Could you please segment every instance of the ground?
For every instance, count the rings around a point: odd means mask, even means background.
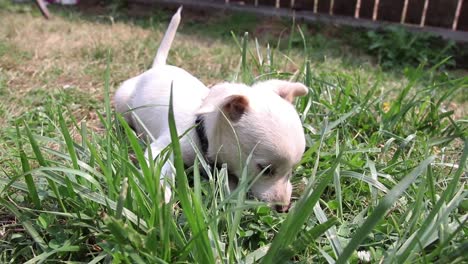
[[[0,110],[0,120],[5,121],[10,115],[15,116],[30,108],[40,98],[35,91],[42,90],[74,89],[83,94],[91,94],[95,102],[101,102],[103,98],[103,75],[106,65],[107,50],[112,53],[111,72],[112,91],[122,81],[143,71],[148,68],[153,58],[164,29],[160,21],[155,21],[153,27],[137,25],[125,19],[118,19],[104,15],[102,11],[90,16],[69,12],[55,16],[50,20],[45,20],[35,12],[21,14],[10,12],[3,12],[0,19],[3,26],[0,30],[1,77],[3,100]],[[201,15],[188,11],[187,16],[181,27],[183,33],[179,33],[173,47],[169,62],[191,72],[209,86],[218,82],[232,79],[232,72],[239,66],[238,50],[234,43],[225,36],[230,34],[227,28],[210,26],[203,36],[198,35],[200,28],[192,24],[202,23],[213,25],[220,23],[220,18],[215,16],[207,20]],[[331,71],[338,70],[348,72],[356,71],[378,73],[373,60],[352,47],[335,44],[336,28],[328,27],[328,30],[317,35],[316,42],[330,42],[326,45],[311,43],[317,57],[323,56],[312,63],[322,71]],[[253,37],[264,41],[282,39],[285,44],[290,30],[280,20],[268,19],[259,22],[254,20],[246,23],[248,28],[254,22]],[[401,74],[390,72],[384,78],[381,86],[391,90],[401,79]],[[292,59],[285,65],[285,70],[292,72],[298,68],[297,61],[301,54],[288,54]],[[148,16],[150,12],[145,9],[133,7],[128,13]],[[466,105],[459,108],[457,104],[452,106],[457,112],[457,116],[466,116]],[[375,81],[373,74],[368,74],[369,81]],[[167,13],[163,13],[161,20],[169,17]],[[196,27],[195,33],[190,33],[191,27]],[[238,22],[234,20],[226,22],[232,24]]]
[[[116,12],[107,7],[100,9],[51,8],[53,19],[45,20],[28,5],[0,10],[0,119],[3,125],[0,129],[0,227],[0,258],[21,261],[48,256],[79,261],[76,252],[86,252],[87,261],[111,256],[116,261],[158,260],[207,263],[204,255],[195,252],[208,252],[230,262],[259,257],[320,262],[335,260],[346,250],[367,252],[376,263],[385,257],[401,260],[437,260],[441,254],[452,260],[459,260],[460,250],[466,247],[463,224],[466,220],[466,165],[463,161],[466,132],[468,76],[464,70],[440,67],[436,69],[398,66],[390,69],[379,67],[378,60],[351,42],[364,32],[322,25],[302,25],[291,34],[291,22],[278,19],[224,14],[213,16],[184,10],[181,27],[173,45],[168,61],[189,71],[209,86],[222,81],[250,81],[272,77],[296,78],[311,87],[309,98],[299,99],[296,106],[304,123],[308,149],[293,178],[296,209],[287,216],[271,213],[267,207],[251,208],[253,204],[235,206],[240,198],[231,203],[224,203],[209,194],[211,190],[224,198],[220,186],[204,186],[187,199],[182,195],[193,191],[175,192],[177,203],[173,212],[157,202],[158,192],[146,172],[142,177],[129,159],[129,152],[138,159],[138,141],[115,127],[108,100],[121,82],[142,72],[150,66],[172,11],[135,7]],[[39,192],[36,200],[28,180],[29,165]],[[125,179],[131,191],[123,206],[120,201]],[[207,237],[194,235],[199,225],[212,231]],[[249,30],[248,52],[242,48],[242,35]],[[66,181],[74,172],[86,181]],[[119,204],[126,208],[125,223],[120,218]],[[194,216],[179,209],[193,205]],[[277,248],[279,256],[264,252],[270,247]],[[162,225],[170,231],[166,233],[157,231]],[[192,219],[209,219],[196,225]],[[34,137],[39,142],[40,150],[34,148]],[[139,226],[136,215],[147,225]],[[351,263],[360,261],[355,253]],[[242,60],[243,54],[249,59],[246,65]],[[199,190],[205,197],[197,201]],[[441,196],[447,202],[437,204]],[[421,242],[413,239],[420,234]]]

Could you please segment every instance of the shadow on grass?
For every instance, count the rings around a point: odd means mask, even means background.
[[[210,40],[216,40],[228,44],[234,44],[232,34],[239,38],[247,31],[252,39],[256,38],[261,46],[269,45],[285,53],[293,52],[302,53],[306,52],[308,58],[314,61],[320,62],[327,58],[338,59],[342,61],[344,67],[357,67],[364,64],[377,62],[374,58],[367,56],[363,50],[356,46],[349,45],[349,41],[363,36],[363,31],[346,27],[337,27],[332,25],[299,23],[295,24],[289,19],[273,17],[262,17],[251,14],[229,11],[222,11],[216,12],[184,9],[178,32],[188,35],[195,35]],[[81,19],[88,21],[110,24],[116,21],[127,23],[147,29],[156,29],[165,32],[167,24],[175,10],[174,8],[140,5],[131,5],[117,8],[111,5],[106,6],[86,4],[81,4],[76,7],[51,6],[51,12],[70,20]],[[304,39],[306,44],[304,48]]]

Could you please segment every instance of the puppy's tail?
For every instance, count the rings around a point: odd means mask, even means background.
[[[167,30],[162,40],[160,45],[153,63],[152,67],[154,67],[158,65],[165,65],[167,57],[177,30],[178,26],[180,22],[181,16],[180,14],[182,10],[182,6],[180,6],[177,11],[173,16],[171,20]]]

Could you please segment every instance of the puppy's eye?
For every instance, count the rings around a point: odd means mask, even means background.
[[[272,166],[272,165],[257,164],[257,167],[260,172],[263,172],[264,177],[265,176],[269,176],[273,175],[275,171],[274,170]]]

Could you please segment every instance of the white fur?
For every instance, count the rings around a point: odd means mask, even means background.
[[[222,83],[209,89],[197,79],[183,69],[165,64],[168,53],[180,20],[180,7],[173,18],[163,39],[151,69],[124,82],[115,95],[115,107],[118,112],[124,113],[126,119],[137,132],[154,139],[147,151],[147,158],[151,150],[152,157],[156,157],[170,142],[168,123],[168,105],[171,87],[173,91],[173,101],[175,120],[178,132],[182,134],[193,127],[197,115],[203,115],[208,145],[207,158],[227,164],[230,171],[240,176],[243,167],[248,166],[249,176],[254,177],[260,173],[262,167],[270,167],[275,170],[269,175],[261,176],[253,185],[250,191],[256,198],[272,204],[281,205],[278,210],[286,211],[290,203],[292,188],[289,180],[293,166],[299,162],[305,147],[305,140],[301,123],[292,103],[295,97],[307,94],[307,89],[303,84],[277,80],[272,80],[259,83],[250,87],[242,84]],[[195,155],[191,141],[200,148],[199,140],[193,129],[180,141],[185,164],[194,163]],[[168,163],[163,166],[162,176],[172,181],[172,165]],[[246,159],[253,150],[253,157],[249,164],[245,164]],[[170,190],[166,184],[166,201],[170,200]]]
[[[183,69],[164,64],[180,20],[180,7],[177,12],[173,17],[161,44],[151,69],[124,82],[117,91],[114,98],[116,111],[123,113],[128,123],[135,129],[138,134],[143,134],[155,139],[151,144],[145,155],[148,159],[150,150],[152,158],[156,156],[171,143],[168,124],[168,108],[171,85],[173,90],[173,107],[176,126],[180,135],[192,127],[196,118],[195,113],[210,90],[197,79]],[[193,140],[198,145],[198,141],[193,130],[186,136],[181,139],[182,152],[185,160],[194,160],[195,154],[189,140]],[[172,183],[173,179],[172,167],[169,163],[164,165],[161,175],[161,182]],[[165,188],[165,201],[169,201],[171,193],[168,184],[164,184]]]

